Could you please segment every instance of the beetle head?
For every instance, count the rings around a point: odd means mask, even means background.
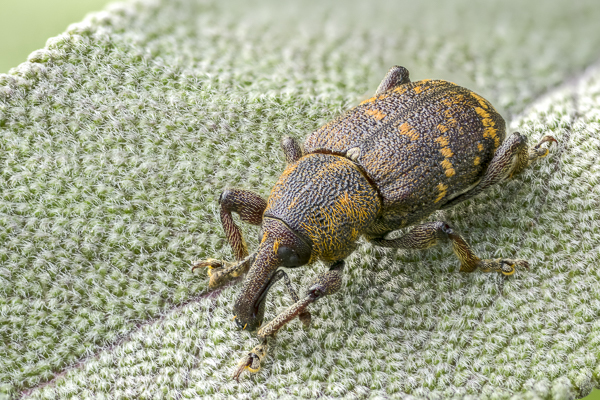
[[[307,264],[311,257],[311,247],[284,223],[278,219],[264,218],[263,223],[263,237],[255,258],[244,283],[241,293],[234,306],[235,321],[240,328],[252,331],[256,330],[261,324],[263,319],[267,294],[274,281],[274,277],[278,267],[297,267]]]

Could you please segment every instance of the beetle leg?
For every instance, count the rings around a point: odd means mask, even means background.
[[[473,272],[477,270],[484,272],[497,272],[507,275],[512,275],[517,267],[529,268],[529,264],[525,260],[511,259],[481,259],[475,255],[470,247],[461,235],[456,232],[446,223],[442,221],[423,223],[415,227],[408,233],[396,239],[373,238],[369,241],[378,246],[392,248],[415,249],[425,249],[430,247],[436,245],[439,239],[451,239],[454,252],[461,262],[460,272]]]
[[[268,346],[266,339],[265,341],[255,347],[244,357],[240,361],[233,375],[234,379],[239,382],[239,378],[242,373],[246,370],[252,373],[256,373],[260,370],[262,358],[266,357]]]
[[[240,217],[242,221],[255,225],[260,225],[262,222],[262,215],[266,207],[266,201],[258,195],[250,191],[238,189],[227,189],[219,196],[219,202],[221,207],[220,214],[222,224],[229,243],[232,248],[238,263],[229,263],[222,260],[208,259],[197,262],[192,265],[192,271],[201,267],[209,267],[208,274],[210,278],[209,288],[213,289],[222,285],[228,281],[248,271],[252,262],[250,260],[255,255],[249,256],[246,244],[240,229],[235,223],[232,216],[232,212],[236,212]]]
[[[210,279],[209,284],[209,288],[212,289],[218,288],[231,280],[240,276],[248,271],[257,253],[253,253],[238,262],[227,262],[223,260],[212,259],[208,259],[195,262],[192,265],[192,273],[195,269],[207,267],[208,269],[208,275]]]
[[[301,144],[294,138],[290,136],[284,136],[281,141],[281,146],[284,152],[286,159],[287,165],[295,162],[303,156],[303,152]]]
[[[282,270],[278,270],[272,280],[273,283],[278,280],[283,278],[285,287],[292,298],[294,304],[300,302],[300,298],[293,287],[289,278],[287,274]],[[298,317],[306,329],[310,326],[311,318],[310,312],[307,309],[298,313]]]
[[[270,322],[258,330],[257,336],[261,339],[265,339],[273,336],[285,325],[297,317],[302,318],[302,314],[306,312],[305,309],[311,304],[320,298],[326,296],[336,293],[341,288],[344,263],[343,261],[338,261],[328,271],[322,274],[318,275],[309,288],[304,298],[300,299]]]
[[[559,143],[554,137],[547,135],[542,138],[535,146],[529,148],[528,153],[528,165],[530,165],[536,160],[547,156],[549,152],[549,148],[542,148],[541,145],[546,142],[552,142]]]
[[[310,315],[306,309],[311,304],[320,298],[330,295],[336,292],[341,288],[342,282],[342,273],[344,265],[344,261],[338,261],[328,271],[322,274],[318,275],[309,288],[304,298],[299,299],[296,293],[292,287],[286,273],[280,270],[274,279],[283,279],[295,302],[294,304],[266,325],[259,329],[257,336],[261,340],[261,344],[252,349],[246,356],[241,359],[232,377],[238,381],[241,374],[246,370],[252,373],[259,372],[261,361],[266,357],[268,341],[273,339],[276,334],[283,326],[298,316],[305,325],[310,322]],[[308,321],[302,320],[304,315],[308,315]]]
[[[234,222],[231,213],[236,212],[240,217],[242,221],[255,225],[260,225],[262,222],[262,215],[266,207],[266,201],[258,195],[250,191],[238,189],[227,189],[220,195],[219,202],[221,206],[220,216],[223,227],[229,242],[235,254],[237,260],[241,260],[248,256],[247,246],[239,228]]]
[[[389,70],[377,89],[375,93],[376,96],[386,91],[394,88],[400,85],[410,82],[409,76],[409,72],[406,68],[399,66],[393,66]]]
[[[541,145],[546,142],[558,142],[551,136],[544,136],[538,144],[530,148],[527,148],[527,138],[516,132],[503,142],[497,150],[484,175],[478,184],[472,189],[467,192],[452,199],[440,208],[445,209],[475,196],[494,184],[510,179],[519,174],[528,166],[538,159],[546,156],[549,152],[548,148],[542,148]]]

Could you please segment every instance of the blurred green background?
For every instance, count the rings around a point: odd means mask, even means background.
[[[0,73],[7,73],[10,69],[25,61],[31,52],[44,47],[47,39],[64,32],[69,24],[80,21],[87,13],[103,9],[110,0],[0,0]]]
[[[44,47],[47,39],[64,32],[68,25],[82,20],[87,13],[100,10],[111,0],[0,0],[0,73],[7,73],[9,69],[25,61],[31,52]],[[600,400],[600,390],[594,390],[592,394],[588,396],[585,400]]]

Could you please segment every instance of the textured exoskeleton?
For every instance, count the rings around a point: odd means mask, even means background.
[[[209,266],[210,287],[214,288],[248,271],[241,293],[234,307],[234,319],[242,329],[256,330],[262,325],[266,296],[271,286],[282,277],[295,303],[287,310],[259,329],[258,336],[262,342],[241,361],[234,375],[236,380],[245,369],[255,373],[267,351],[267,340],[297,315],[307,327],[311,320],[306,307],[319,298],[334,293],[341,287],[343,260],[355,249],[357,240],[362,236],[375,245],[390,248],[425,249],[434,245],[441,239],[449,239],[461,264],[461,272],[485,271],[512,275],[517,267],[528,267],[527,261],[511,259],[481,259],[474,254],[464,239],[444,221],[420,223],[434,211],[447,208],[472,197],[488,187],[511,178],[522,171],[533,161],[548,154],[542,143],[556,140],[548,135],[535,146],[528,148],[526,138],[515,132],[505,140],[505,122],[489,102],[471,91],[444,80],[410,82],[408,71],[395,65],[390,70],[373,96],[308,136],[303,147],[289,136],[281,140],[288,164],[266,201],[252,192],[234,189],[225,190],[220,198],[222,224],[238,261],[234,263],[211,259],[196,263],[193,267]],[[295,293],[282,267],[299,267],[319,260],[329,264],[331,268],[315,280],[302,299]],[[257,251],[249,255],[239,228],[233,222],[231,212],[238,213],[242,221],[262,226],[263,237]],[[385,239],[388,233],[414,224],[414,229],[396,239]]]

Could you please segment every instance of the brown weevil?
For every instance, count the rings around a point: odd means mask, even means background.
[[[461,263],[460,272],[498,272],[509,276],[519,267],[529,268],[526,261],[515,259],[481,259],[475,255],[463,237],[443,221],[421,222],[433,212],[449,208],[476,195],[492,185],[513,178],[534,161],[549,154],[541,144],[557,140],[547,135],[535,146],[527,148],[527,139],[516,132],[505,140],[505,122],[489,102],[473,92],[444,80],[426,80],[411,82],[406,68],[394,66],[389,71],[373,96],[308,136],[303,146],[289,136],[282,140],[287,166],[266,200],[248,190],[226,189],[219,198],[222,225],[237,259],[234,263],[209,258],[194,264],[193,268],[208,266],[209,288],[213,289],[248,271],[241,293],[234,306],[234,320],[240,328],[258,332],[261,343],[242,359],[234,375],[237,380],[244,370],[256,372],[267,353],[267,341],[284,325],[297,317],[307,326],[311,323],[307,306],[320,298],[334,293],[341,288],[344,259],[353,252],[361,236],[376,246],[407,249],[427,249],[443,239],[449,239]],[[302,299],[297,295],[282,267],[295,268],[321,260],[331,268],[316,278]],[[267,294],[272,285],[282,279],[294,302],[292,306],[262,327]],[[262,226],[262,238],[257,251],[249,255],[242,233],[231,218],[234,211],[244,222]],[[395,239],[386,238],[389,233],[410,226],[415,226],[407,234]]]

